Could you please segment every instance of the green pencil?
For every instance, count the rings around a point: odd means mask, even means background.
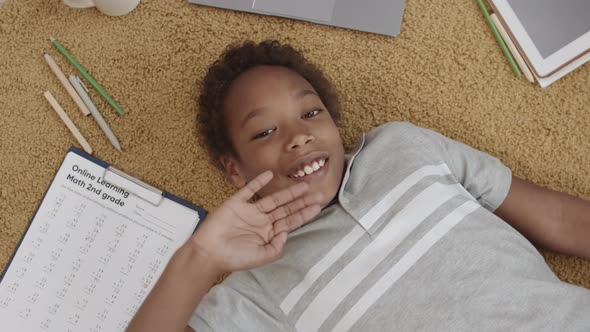
[[[518,78],[521,74],[521,73],[518,67],[508,49],[504,41],[499,33],[488,12],[482,0],[476,0],[478,5],[482,12],[497,41],[500,45],[502,51],[508,60],[513,71]]]
[[[119,115],[123,115],[124,111],[121,108],[104,90],[88,73],[58,41],[58,40],[50,36],[49,40],[50,39],[53,44],[69,61],[90,83],[107,101],[117,112]]]

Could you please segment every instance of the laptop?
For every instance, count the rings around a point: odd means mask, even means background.
[[[191,3],[234,10],[250,12],[267,15],[278,16],[302,20],[333,26],[392,36],[396,36],[400,33],[405,0],[400,0],[187,0]]]

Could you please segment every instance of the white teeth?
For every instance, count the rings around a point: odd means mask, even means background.
[[[311,174],[312,173],[318,170],[325,165],[326,160],[325,159],[321,159],[317,161],[314,161],[311,165],[307,165],[303,167],[305,168],[298,170],[295,174],[291,175],[296,178]]]
[[[318,164],[319,163],[314,161],[312,165],[313,171],[317,171],[320,167],[320,165]]]

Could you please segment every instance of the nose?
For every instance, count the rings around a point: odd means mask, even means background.
[[[304,126],[300,126],[291,129],[290,135],[287,142],[286,149],[287,151],[291,151],[314,141],[316,137]]]

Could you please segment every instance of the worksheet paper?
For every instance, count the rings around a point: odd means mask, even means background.
[[[105,168],[71,151],[66,157],[43,200],[0,284],[0,320],[3,331],[123,331],[159,277],[175,250],[183,244],[193,232],[199,220],[198,212],[165,197],[157,206],[120,188],[111,186],[103,180]]]

